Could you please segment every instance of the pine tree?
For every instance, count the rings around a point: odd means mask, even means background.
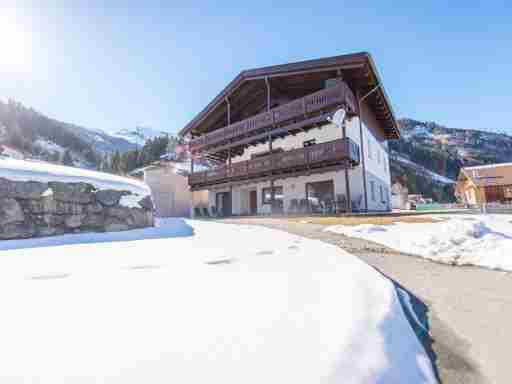
[[[113,157],[112,155],[111,166],[112,172],[117,173],[121,173],[121,158],[120,153],[117,149],[114,153]]]
[[[62,163],[65,165],[72,166],[74,165],[72,156],[71,155],[69,150],[66,150],[64,153],[62,160]]]

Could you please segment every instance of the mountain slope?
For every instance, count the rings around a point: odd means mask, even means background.
[[[100,130],[94,130],[63,122],[49,118],[42,114],[17,102],[11,100],[7,103],[0,101],[0,149],[5,153],[16,151],[27,157],[31,157],[51,161],[65,161],[69,165],[91,168],[97,166],[104,154],[119,151],[123,152],[131,149],[136,146],[123,138],[111,136]]]
[[[432,197],[440,201],[453,201],[453,185],[449,184],[447,179],[456,180],[461,167],[483,164],[508,162],[512,161],[512,137],[505,134],[457,128],[449,128],[433,122],[423,122],[409,118],[399,119],[401,134],[401,139],[390,142],[391,173],[393,181],[400,179],[406,182],[411,193],[421,193],[428,197]],[[433,171],[434,175],[428,173]]]

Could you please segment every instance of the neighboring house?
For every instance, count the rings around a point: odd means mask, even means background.
[[[390,176],[387,140],[399,138],[398,125],[371,56],[366,53],[353,54],[243,71],[232,81],[190,122],[181,130],[180,135],[189,140],[189,147],[194,157],[207,158],[217,163],[217,167],[205,172],[195,172],[188,177],[192,192],[208,191],[210,211],[224,215],[262,214],[276,212],[295,212],[303,210],[323,212],[337,206],[336,210],[387,211],[391,209]],[[346,113],[345,120],[330,123],[334,113],[342,108]]]
[[[408,195],[409,195],[407,186],[398,181],[397,181],[391,186],[392,202],[392,209],[400,209],[402,210],[409,209],[408,202]]]
[[[512,163],[505,163],[501,164],[495,164],[479,166],[465,167],[460,170],[455,190],[455,193],[459,200],[470,205],[480,205],[484,203],[501,202],[512,202]]]
[[[192,194],[189,188],[187,179],[188,173],[186,168],[187,164],[182,162],[172,161],[162,158],[163,159],[148,166],[130,172],[131,175],[141,177],[148,186],[150,187],[157,217],[190,217],[192,206]],[[206,207],[207,194],[203,192],[203,203]],[[196,203],[200,202],[200,193],[196,198]],[[189,162],[188,167],[191,167]]]

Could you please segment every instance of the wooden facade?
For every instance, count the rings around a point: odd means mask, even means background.
[[[485,203],[512,203],[512,164],[495,164],[490,165],[462,168],[458,178],[455,193],[460,200],[470,205],[481,205]]]

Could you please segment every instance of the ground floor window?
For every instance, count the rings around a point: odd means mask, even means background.
[[[268,187],[262,189],[262,203],[265,204],[270,204],[272,199],[271,195],[271,191],[272,191],[270,187]],[[283,187],[281,186],[276,186],[273,188],[274,190],[274,200],[277,202],[281,202],[282,204],[283,198]]]
[[[371,200],[375,202],[376,200],[375,186],[375,182],[374,181],[370,181],[370,188],[371,196]]]
[[[313,212],[319,212],[323,210],[326,206],[331,206],[334,201],[334,184],[332,180],[324,181],[316,182],[306,183],[306,198]]]

